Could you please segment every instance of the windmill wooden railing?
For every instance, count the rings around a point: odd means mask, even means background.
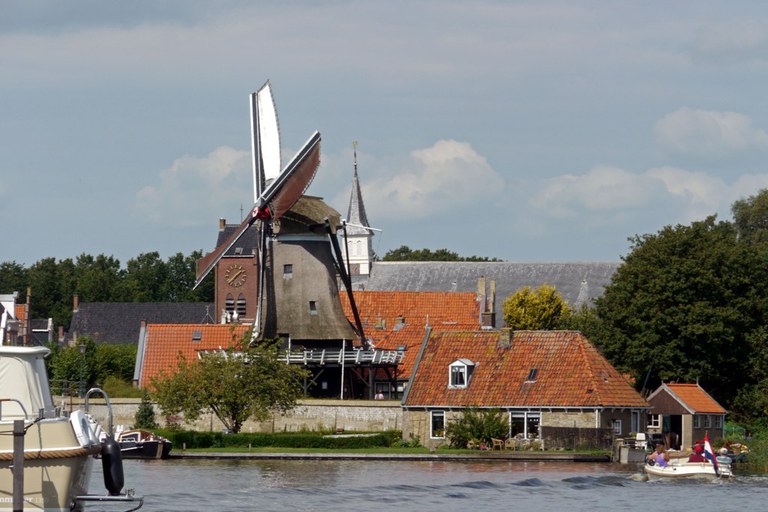
[[[300,352],[288,352],[281,356],[288,364],[339,365],[394,365],[401,364],[403,359],[403,352],[395,350],[329,350],[324,349],[320,350],[307,350]]]

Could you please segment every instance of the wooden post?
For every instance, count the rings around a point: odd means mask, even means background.
[[[22,512],[24,499],[24,437],[25,433],[24,426],[24,420],[14,420],[13,437],[14,435],[13,451],[13,512]]]

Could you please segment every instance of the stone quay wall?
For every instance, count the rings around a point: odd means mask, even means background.
[[[316,431],[382,431],[402,429],[402,411],[400,402],[396,400],[358,400],[352,401],[330,400],[300,400],[295,408],[284,415],[280,414],[273,415],[269,420],[262,422],[247,421],[240,432],[247,433],[262,433]],[[122,425],[128,427],[132,425],[141,400],[137,398],[115,398],[111,400],[113,426]],[[171,421],[178,421],[183,428],[201,431],[224,431],[224,425],[210,412],[204,412],[194,423],[184,423],[182,418],[170,418]],[[108,424],[108,409],[103,399],[90,399],[89,404],[89,413],[106,429]],[[84,400],[66,397],[54,399],[56,405],[67,411],[85,407]],[[162,427],[167,427],[169,419],[163,415],[158,407],[154,405],[156,422]]]

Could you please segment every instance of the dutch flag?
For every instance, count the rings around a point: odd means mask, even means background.
[[[704,454],[705,458],[713,464],[716,475],[720,476],[719,475],[719,470],[717,461],[716,457],[714,453],[706,432],[705,431],[704,446]]]

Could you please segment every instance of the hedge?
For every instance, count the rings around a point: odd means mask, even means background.
[[[341,435],[327,436],[316,433],[292,433],[258,434],[245,433],[231,434],[219,432],[208,432],[165,430],[157,430],[158,434],[170,440],[176,449],[180,449],[184,446],[189,449],[195,448],[254,447],[311,448],[340,449],[348,449],[382,447],[391,447],[393,443],[401,439],[401,434],[398,430],[371,434]]]

